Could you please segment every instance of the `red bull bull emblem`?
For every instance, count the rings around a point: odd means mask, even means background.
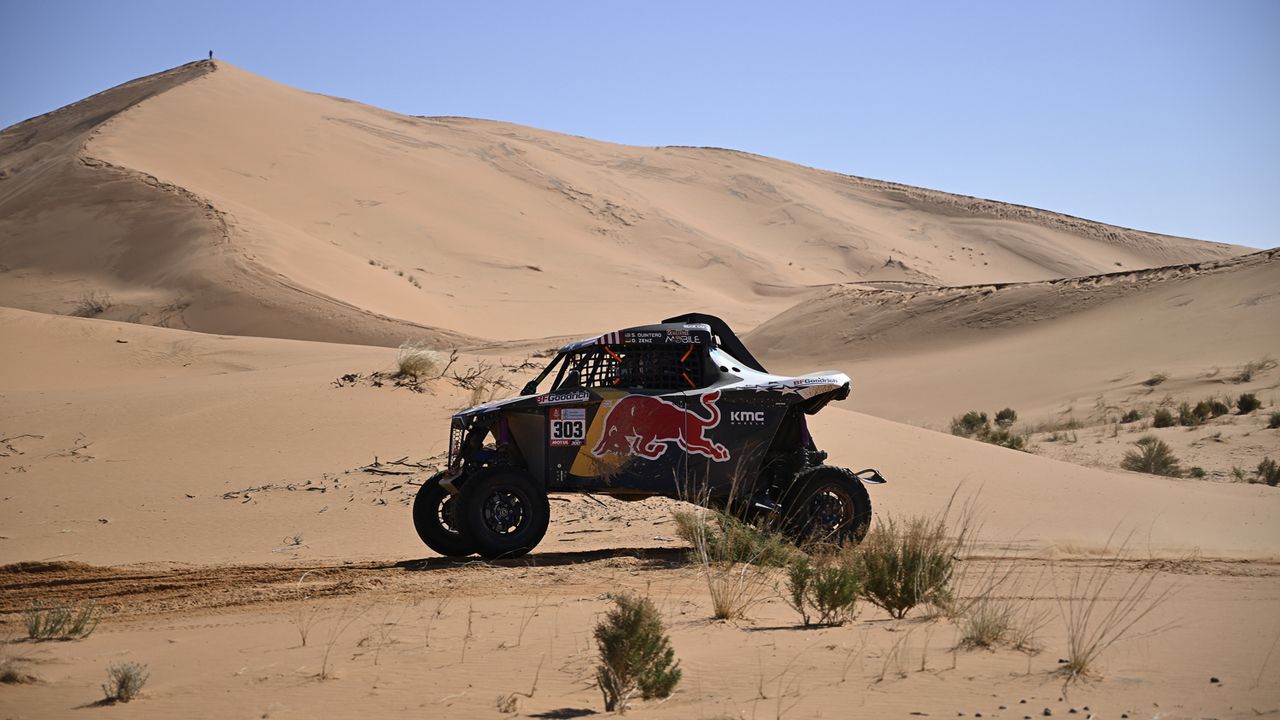
[[[699,402],[709,415],[706,419],[696,412],[660,398],[642,395],[628,395],[615,402],[606,414],[600,439],[590,453],[600,458],[609,453],[632,454],[651,460],[658,460],[664,454],[671,442],[688,452],[705,456],[717,462],[727,461],[731,455],[726,447],[708,438],[705,433],[719,425],[722,415],[716,404],[721,395],[718,390],[699,396]]]

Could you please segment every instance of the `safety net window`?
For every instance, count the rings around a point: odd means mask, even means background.
[[[609,346],[601,345],[582,350],[572,364],[567,383],[572,384],[575,379],[580,387],[659,390],[686,390],[702,386],[702,359],[694,345],[663,345],[634,348],[619,345]]]

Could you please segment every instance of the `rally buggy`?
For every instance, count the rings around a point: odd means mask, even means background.
[[[885,482],[877,470],[852,471],[823,464],[827,455],[813,444],[805,418],[850,393],[850,377],[834,371],[791,377],[768,374],[721,318],[691,313],[656,324],[625,329],[569,344],[516,396],[463,410],[452,417],[446,469],[426,481],[416,496],[412,514],[418,535],[431,549],[446,556],[518,557],[532,550],[544,536],[549,520],[548,493],[590,492],[625,499],[664,496],[703,504],[752,520],[765,517],[797,541],[814,538],[838,542],[862,540],[873,512],[864,484]],[[549,377],[555,378],[545,393],[538,387]]]

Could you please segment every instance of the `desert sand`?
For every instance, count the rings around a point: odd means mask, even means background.
[[[1266,427],[1280,388],[1280,260],[1274,252],[1144,233],[1039,210],[846,176],[718,148],[632,148],[492,121],[405,116],[280,85],[225,63],[197,63],[134,81],[0,132],[0,623],[3,657],[39,681],[0,687],[3,717],[370,717],[577,717],[602,713],[591,628],[620,587],[651,595],[661,608],[686,677],[668,700],[637,702],[628,714],[653,718],[968,717],[1247,717],[1280,711],[1280,488],[1234,481],[1232,470],[1280,456],[1280,430]],[[971,504],[982,530],[965,567],[1010,569],[1004,591],[1045,616],[1036,652],[960,649],[957,622],[916,612],[899,621],[863,602],[856,622],[806,630],[772,589],[743,621],[713,621],[702,573],[673,529],[673,501],[556,497],[549,535],[526,559],[488,563],[444,560],[420,544],[409,515],[413,492],[442,458],[450,415],[471,402],[467,392],[441,380],[423,391],[338,380],[394,368],[397,345],[409,339],[459,351],[463,367],[487,363],[517,387],[531,372],[505,370],[560,342],[696,309],[727,318],[773,371],[841,369],[854,377],[853,395],[812,418],[813,434],[837,465],[879,468],[891,481],[870,491],[879,515],[938,514],[954,498]],[[1124,543],[1119,583],[1149,575],[1172,596],[1102,657],[1096,678],[1067,686],[1057,672],[1068,638],[1060,613],[1075,578],[1098,569]],[[21,614],[35,603],[95,603],[104,622],[83,641],[25,642]],[[1013,406],[1033,452],[1020,452],[948,434],[953,416]],[[1154,409],[1250,392],[1264,407],[1192,427],[1150,428]],[[1158,477],[1119,469],[1120,455],[1148,432],[1165,439],[1204,479]],[[107,664],[145,662],[152,674],[142,697],[129,705],[98,706]],[[404,458],[403,474],[372,474],[367,466]],[[1132,408],[1145,419],[1118,422]]]

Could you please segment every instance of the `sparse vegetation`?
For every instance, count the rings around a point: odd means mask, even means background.
[[[1263,483],[1271,487],[1275,487],[1280,484],[1280,464],[1268,457],[1265,457],[1259,464],[1255,473],[1255,478],[1254,482]]]
[[[937,517],[916,516],[900,521],[888,515],[871,529],[857,552],[862,565],[863,597],[896,618],[903,618],[914,607],[925,603],[946,608],[953,600],[951,586],[957,558],[968,538],[968,522],[963,517],[955,533],[950,532],[945,514]]]
[[[1016,422],[1017,412],[1010,408],[1005,408],[996,414],[997,429],[992,429],[988,415],[984,412],[973,410],[951,420],[951,434],[973,439],[1016,450],[1026,451],[1026,435],[1014,433],[1009,428]]]
[[[717,619],[735,619],[745,617],[747,611],[771,589],[770,565],[782,566],[798,551],[783,538],[717,513],[718,518],[714,525],[706,519],[706,514],[714,511],[699,509],[692,511],[678,511],[675,515],[678,533],[693,545],[693,560],[700,565],[711,599],[713,616]]]
[[[17,659],[10,657],[4,657],[0,662],[0,683],[7,684],[28,684],[40,681],[36,676],[22,670]]]
[[[599,653],[600,663],[597,669],[597,681],[603,695],[606,710],[624,713],[631,698],[638,694],[644,699],[667,697],[672,693],[682,674],[657,609],[649,598],[623,593],[609,595],[615,606],[595,628],[594,635]]]
[[[749,524],[727,514],[701,509],[678,509],[672,513],[677,536],[694,547],[693,555],[698,556],[700,543],[705,545],[706,555],[710,561],[734,563],[742,562],[777,567],[786,567],[793,557],[802,554],[786,537],[760,526]]]
[[[1129,634],[1133,628],[1171,596],[1172,588],[1157,590],[1154,586],[1159,574],[1157,570],[1138,569],[1127,583],[1119,578],[1124,568],[1122,547],[1114,556],[1096,566],[1090,571],[1077,571],[1066,593],[1056,592],[1059,610],[1067,631],[1068,648],[1066,661],[1059,669],[1069,683],[1095,673],[1096,662],[1102,653]]]
[[[1261,407],[1261,401],[1252,393],[1244,393],[1237,399],[1236,404],[1239,415],[1246,415]]]
[[[1180,404],[1178,412],[1178,424],[1185,427],[1194,427],[1200,425],[1204,420],[1194,411],[1187,401]]]
[[[1238,372],[1230,378],[1230,381],[1238,384],[1252,381],[1257,374],[1275,368],[1278,364],[1269,356],[1265,356],[1258,360],[1248,362],[1240,368]]]
[[[1274,412],[1269,415],[1268,429],[1275,429],[1280,428],[1280,412]]]
[[[1135,422],[1141,420],[1143,416],[1142,412],[1137,409],[1131,409],[1124,413],[1119,422],[1126,424]]]
[[[94,290],[83,293],[70,314],[75,317],[94,318],[104,313],[114,305],[109,293]]]
[[[28,638],[35,641],[58,640],[72,640],[88,637],[96,628],[102,615],[95,605],[89,604],[78,608],[73,606],[46,606],[36,601],[23,615],[24,622]]]
[[[1155,411],[1152,416],[1152,427],[1159,428],[1171,427],[1175,425],[1175,419],[1173,415],[1168,409],[1160,408]]]
[[[102,687],[108,701],[126,703],[136,698],[150,677],[146,666],[134,662],[111,664],[108,669],[108,680]]]
[[[1202,479],[1207,476],[1207,472],[1201,467],[1197,466],[1192,466],[1188,471],[1188,476],[1198,479]]]
[[[1127,470],[1171,477],[1182,477],[1182,470],[1178,461],[1167,444],[1154,436],[1149,435],[1141,438],[1134,443],[1138,450],[1126,452],[1121,464],[1122,468]]]
[[[786,600],[801,616],[804,625],[843,625],[856,615],[856,602],[861,589],[861,564],[855,549],[820,555],[815,558],[801,555],[793,560],[788,570]]]
[[[441,354],[420,342],[407,341],[398,348],[397,361],[398,375],[416,380],[423,380],[437,376],[443,367],[443,360]]]
[[[1153,388],[1163,383],[1168,379],[1168,374],[1158,372],[1153,374],[1146,380],[1142,381],[1142,385],[1151,388]]]
[[[957,418],[953,418],[951,425],[951,434],[969,438],[990,431],[989,420],[985,412],[975,411],[970,411]]]
[[[1040,648],[1036,636],[1046,621],[1045,613],[1035,614],[1030,611],[1030,603],[1026,600],[1013,597],[1002,597],[995,594],[992,587],[969,603],[960,621],[961,639],[959,645],[964,648],[993,648],[1003,646],[1026,653],[1035,653]]]

